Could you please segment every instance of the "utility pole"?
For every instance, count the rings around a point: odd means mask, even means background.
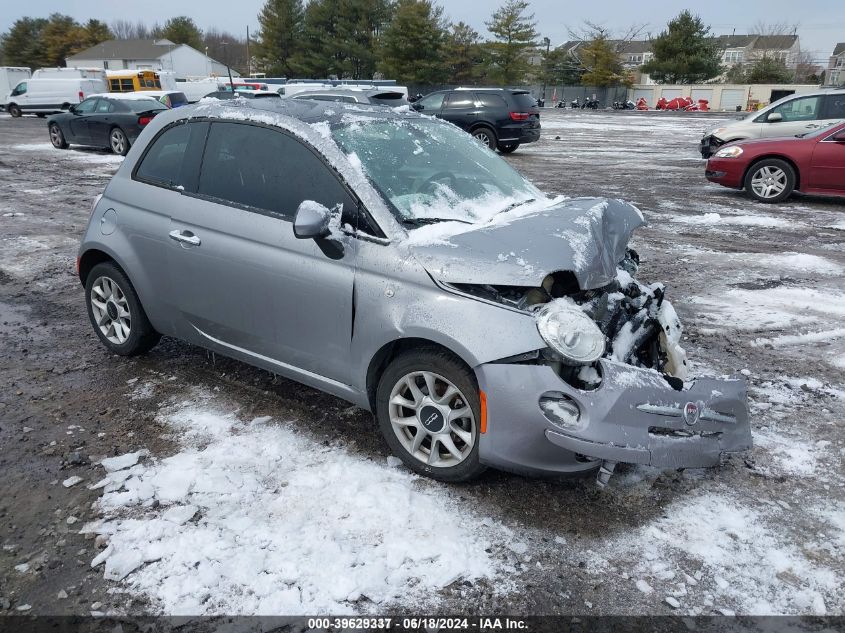
[[[230,91],[235,92],[233,79],[232,78],[231,69],[229,65],[229,57],[228,42],[224,40],[220,43],[223,46],[226,53],[226,64],[230,85]]]
[[[545,108],[546,92],[547,70],[547,66],[550,47],[550,38],[544,36],[543,41],[546,46],[546,56],[543,61],[542,65],[543,73],[543,84],[542,97],[543,105]]]

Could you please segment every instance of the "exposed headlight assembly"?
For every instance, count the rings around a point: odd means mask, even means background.
[[[734,158],[738,157],[743,153],[743,149],[738,146],[729,146],[723,148],[716,152],[715,157],[720,158]]]
[[[546,304],[536,315],[538,331],[543,339],[562,361],[572,364],[587,364],[598,360],[605,351],[605,336],[594,322],[575,304],[564,299],[559,299]]]

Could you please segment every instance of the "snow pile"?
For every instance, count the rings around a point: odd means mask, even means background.
[[[710,493],[679,501],[664,509],[663,516],[629,535],[624,535],[599,548],[601,555],[609,559],[630,558],[636,561],[631,577],[632,585],[645,594],[651,589],[675,598],[684,612],[695,613],[724,609],[752,615],[785,614],[823,614],[840,599],[841,584],[836,573],[812,557],[807,557],[790,536],[783,531],[778,511],[766,510],[774,524],[770,526],[762,515],[743,501],[724,494]]]
[[[670,219],[674,222],[701,225],[717,225],[717,224],[772,228],[784,228],[789,227],[793,224],[789,220],[769,216],[755,215],[734,215],[724,216],[718,213],[713,212],[709,212],[702,215],[686,216],[675,216]]]
[[[109,545],[91,564],[105,563],[105,578],[125,581],[132,589],[147,595],[163,614],[301,614],[354,612],[400,600],[404,604],[426,604],[440,589],[459,579],[475,580],[493,576],[496,565],[486,550],[490,546],[484,536],[505,528],[474,529],[480,521],[451,500],[454,489],[425,482],[404,470],[367,461],[338,448],[326,447],[262,417],[245,424],[232,416],[189,407],[167,417],[185,448],[169,458],[137,461],[144,453],[110,459],[107,468],[128,464],[129,468],[108,473],[99,506],[104,518],[82,531],[109,535]]]

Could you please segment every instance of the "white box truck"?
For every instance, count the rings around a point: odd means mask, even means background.
[[[28,67],[0,67],[0,95],[6,95],[14,89],[20,82],[30,78],[31,72]],[[0,109],[3,109],[1,103]]]
[[[32,78],[69,78],[106,79],[106,73],[104,69],[93,67],[58,67],[54,68],[43,68],[35,70],[32,74]]]
[[[40,116],[66,110],[73,104],[79,103],[92,94],[107,92],[108,88],[104,80],[98,79],[72,78],[37,78],[19,82],[5,98],[3,104],[6,110],[14,117],[19,117],[24,113],[34,113]]]

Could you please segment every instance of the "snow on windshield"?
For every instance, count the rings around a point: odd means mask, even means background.
[[[452,221],[474,224],[487,221],[496,214],[525,202],[545,199],[544,195],[494,153],[483,147],[468,135],[447,124],[429,119],[352,121],[331,131],[333,138],[347,154],[352,164],[361,168],[373,184],[392,205],[395,217],[411,228],[435,221]]]

